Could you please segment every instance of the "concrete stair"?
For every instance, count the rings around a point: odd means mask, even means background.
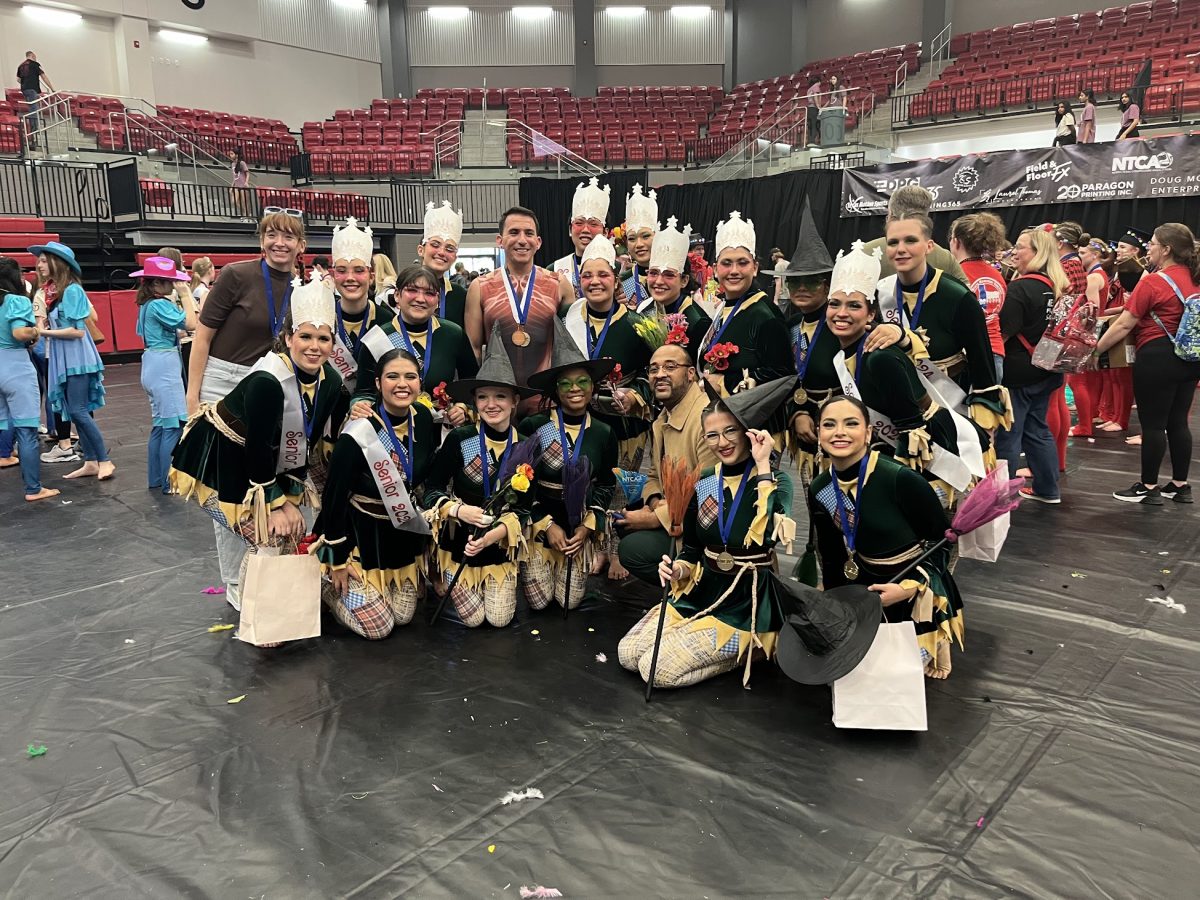
[[[487,111],[479,110],[467,110],[461,136],[460,167],[467,168],[507,168],[506,130],[505,128],[506,114],[504,110]]]

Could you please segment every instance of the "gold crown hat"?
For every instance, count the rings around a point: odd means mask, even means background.
[[[339,261],[351,262],[357,260],[369,266],[372,260],[374,251],[373,235],[370,226],[364,230],[359,228],[357,218],[348,217],[344,225],[334,229],[331,250],[331,258],[335,264]]]
[[[335,324],[335,303],[333,287],[330,280],[322,279],[314,270],[311,280],[304,284],[299,277],[293,279],[290,306],[294,333],[303,324],[310,324],[315,327],[326,326],[332,329]]]
[[[627,232],[635,232],[647,229],[655,232],[659,229],[658,214],[657,192],[651,189],[648,195],[643,194],[643,190],[641,184],[635,184],[626,200],[626,214],[625,223]]]
[[[830,280],[829,294],[842,293],[846,294],[857,293],[871,299],[875,294],[880,277],[882,249],[876,246],[871,254],[864,252],[864,243],[860,240],[855,240],[848,254],[839,251],[834,264]]]
[[[575,190],[572,201],[571,218],[597,219],[602,223],[606,221],[610,203],[611,188],[607,185],[601,188],[596,177],[591,177],[587,183],[581,182]]]
[[[433,202],[427,202],[424,217],[424,228],[422,243],[435,237],[450,241],[456,245],[460,243],[463,230],[463,220],[461,211],[455,212],[449,200],[443,200],[442,205],[436,208]]]
[[[665,269],[681,273],[686,271],[685,266],[690,245],[692,230],[690,225],[685,225],[682,233],[677,228],[677,218],[671,215],[668,219],[665,228],[657,232],[654,238],[649,263],[649,268]]]
[[[615,270],[616,266],[616,252],[615,247],[611,240],[605,235],[596,235],[589,243],[585,249],[580,261],[581,270],[589,259],[601,259],[605,261]]]
[[[743,219],[740,212],[735,210],[730,213],[728,220],[719,223],[715,236],[715,252],[718,256],[724,249],[741,247],[747,250],[752,257],[756,254],[756,235],[753,220]]]

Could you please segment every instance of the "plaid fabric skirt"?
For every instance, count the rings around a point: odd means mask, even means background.
[[[414,616],[417,603],[417,588],[410,584],[399,587],[391,586],[382,593],[372,584],[351,574],[346,594],[339,594],[328,578],[322,580],[322,600],[339,622],[359,636],[371,640],[376,640],[388,637],[395,626],[408,624]]]
[[[477,627],[486,622],[496,627],[504,627],[511,623],[516,611],[517,579],[516,566],[512,566],[500,584],[493,579],[487,579],[475,586],[469,586],[461,579],[455,583],[450,599],[462,622],[469,627]],[[443,573],[444,581],[448,583],[453,573]]]
[[[738,668],[741,634],[735,631],[722,646],[717,646],[718,625],[711,615],[690,622],[683,628],[684,619],[668,604],[666,621],[654,676],[654,686],[664,688],[686,687]],[[639,672],[644,681],[649,681],[654,641],[662,604],[657,604],[642,617],[618,644],[618,659],[623,668]]]
[[[593,552],[592,541],[585,542],[583,549],[575,557],[570,567],[571,577],[569,587],[567,583],[567,558],[539,541],[535,541],[531,547],[527,559],[520,563],[519,572],[520,585],[531,608],[535,610],[545,609],[552,600],[562,606],[568,604],[570,609],[575,609],[582,601],[586,587],[586,581],[591,568]]]

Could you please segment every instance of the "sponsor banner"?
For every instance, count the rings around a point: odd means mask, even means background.
[[[1027,205],[1043,205],[1104,200],[1200,195],[1200,136],[1175,135],[1169,137],[973,155],[879,165],[843,170],[842,216],[885,215],[889,196],[896,188],[906,184],[920,184],[934,195],[933,211],[982,209]]]

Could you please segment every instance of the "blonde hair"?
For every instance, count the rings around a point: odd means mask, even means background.
[[[213,264],[210,258],[205,256],[196,258],[191,267],[191,271],[192,277],[190,286],[192,291],[196,290],[202,282],[203,278],[212,272],[214,268]]]
[[[397,273],[389,258],[384,253],[376,253],[372,258],[373,284],[376,295],[380,294],[386,287],[397,285]]]
[[[1027,236],[1035,254],[1028,267],[1026,274],[1035,272],[1045,275],[1052,282],[1056,299],[1065,293],[1071,284],[1060,262],[1058,241],[1052,230],[1048,231],[1043,227],[1031,227],[1022,232],[1022,236]]]

